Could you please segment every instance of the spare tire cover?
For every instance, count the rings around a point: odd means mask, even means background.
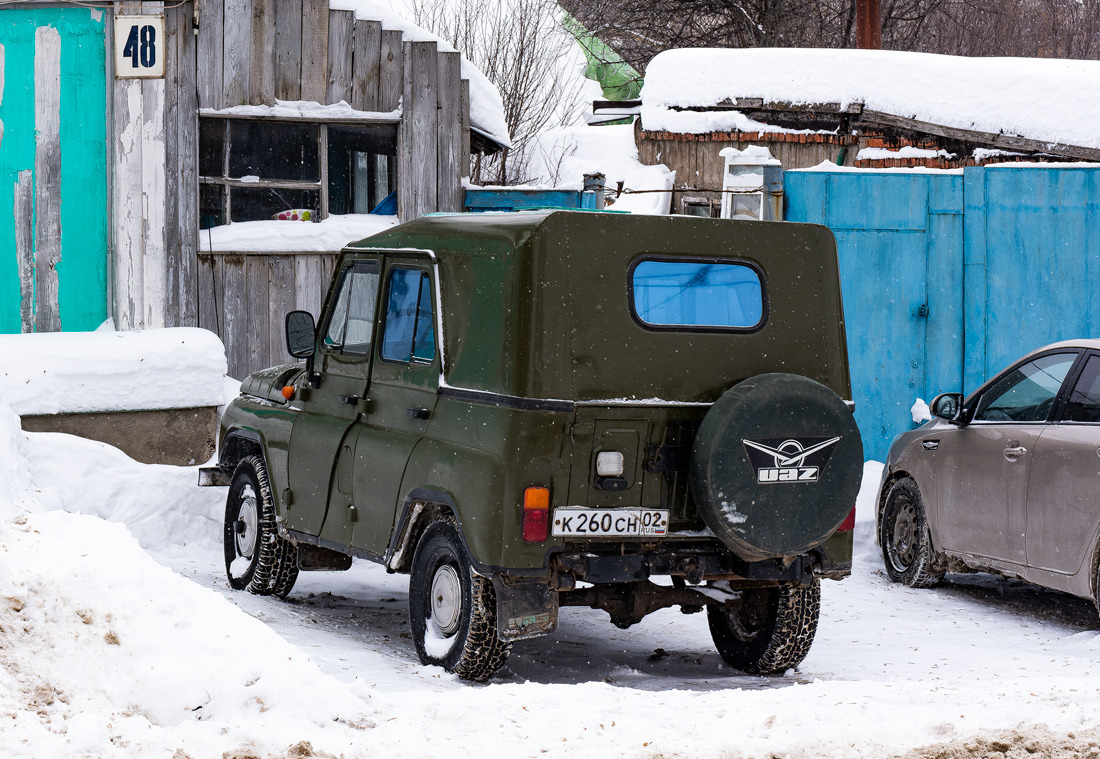
[[[701,424],[693,445],[690,472],[690,487],[699,514],[718,538],[741,558],[751,561],[802,553],[823,542],[841,524],[854,506],[862,476],[863,444],[851,410],[836,394],[820,383],[801,376],[776,373],[756,376],[727,390],[709,410]]]

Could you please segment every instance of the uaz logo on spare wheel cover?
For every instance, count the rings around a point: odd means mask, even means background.
[[[828,462],[840,437],[824,438],[817,437],[795,439],[773,438],[757,440],[742,439],[749,460],[754,469],[758,483],[765,484],[792,482],[818,482],[820,472]]]

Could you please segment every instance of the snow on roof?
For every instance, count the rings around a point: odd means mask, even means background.
[[[705,108],[741,98],[761,98],[767,103],[862,105],[867,110],[964,130],[1012,135],[1048,143],[1100,149],[1100,62],[1056,59],[1010,58],[976,58],[896,51],[762,48],[756,49],[678,49],[660,53],[648,64],[642,94],[642,124],[647,130],[692,133],[738,130],[745,116],[735,111],[699,112],[673,109]]]
[[[463,53],[461,63],[461,77],[470,82],[470,125],[507,149],[512,146],[507,124],[505,120],[503,103],[498,90],[479,69],[467,60]],[[459,52],[447,41],[404,19],[381,0],[330,0],[329,7],[334,10],[353,10],[357,19],[381,21],[383,29],[400,30],[405,41],[436,41],[441,52]]]

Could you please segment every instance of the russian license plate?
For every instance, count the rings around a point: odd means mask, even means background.
[[[667,534],[669,515],[668,510],[642,509],[602,509],[560,508],[553,512],[552,536],[581,537],[618,537],[663,536]]]

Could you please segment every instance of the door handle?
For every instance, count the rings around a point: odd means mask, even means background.
[[[405,410],[407,415],[410,419],[419,420],[427,420],[430,416],[430,410],[423,408],[409,408]]]
[[[343,403],[354,406],[358,404],[359,398],[357,395],[338,395],[338,400]]]
[[[1027,453],[1027,448],[1017,445],[1008,447],[1003,452],[1004,456],[1007,460],[1012,461],[1021,456]]]
[[[933,451],[938,449],[940,442],[939,440],[926,440],[922,442],[922,447],[926,450]]]

